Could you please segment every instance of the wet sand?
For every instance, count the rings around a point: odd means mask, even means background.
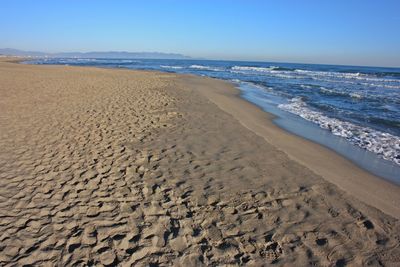
[[[58,66],[34,66],[11,63],[2,61],[0,66],[0,265],[97,265],[146,266],[151,264],[182,266],[225,265],[298,265],[398,265],[400,261],[400,234],[398,188],[366,173],[330,151],[284,132],[271,124],[267,114],[237,97],[235,89],[225,82],[204,78],[153,72]],[[326,162],[326,157],[334,157]]]
[[[351,195],[376,208],[400,220],[400,188],[399,186],[372,174],[360,168],[353,163],[329,149],[285,131],[276,126],[272,121],[274,117],[252,104],[240,98],[240,91],[233,87],[231,83],[207,78],[200,78],[193,76],[188,76],[183,79],[187,85],[193,87],[204,95],[224,111],[230,114],[244,126],[287,154],[292,159],[304,165],[317,174],[321,175],[325,179],[337,185]]]

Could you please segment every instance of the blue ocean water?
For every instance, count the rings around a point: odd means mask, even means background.
[[[365,67],[283,63],[231,61],[197,60],[118,59],[75,59],[50,58],[29,61],[30,64],[60,64],[84,66],[94,66],[112,68],[123,68],[193,74],[234,81],[242,91],[242,97],[260,106],[265,110],[278,116],[276,123],[282,127],[294,133],[334,149],[367,170],[396,182],[400,184],[400,68]]]

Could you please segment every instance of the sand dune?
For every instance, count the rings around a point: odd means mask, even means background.
[[[234,117],[222,111],[199,92],[181,81],[179,75],[150,72],[57,66],[33,66],[0,62],[0,265],[44,265],[165,266],[242,265],[259,266],[272,264],[293,266],[400,265],[400,225],[398,220],[359,201],[292,159],[285,153],[241,125]]]

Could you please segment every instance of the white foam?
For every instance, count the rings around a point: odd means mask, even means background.
[[[164,65],[160,65],[161,68],[178,69],[183,69],[183,67],[181,66],[176,66]]]
[[[188,68],[195,69],[204,70],[219,71],[223,71],[223,69],[216,67],[207,66],[203,65],[192,65]]]
[[[85,58],[76,58],[73,60],[81,61],[90,62],[97,61],[97,59]]]
[[[399,86],[393,85],[382,84],[370,83],[359,83],[362,85],[372,87],[381,87],[391,89],[400,89],[400,84]]]
[[[357,99],[361,99],[365,97],[360,93],[351,93],[343,91],[341,91],[330,89],[324,87],[320,87],[320,91],[326,94],[340,96],[350,96],[352,98]]]
[[[322,92],[332,94],[337,94],[338,92],[334,90],[326,88],[327,87],[321,87],[320,90]]]
[[[233,66],[231,69],[235,71],[248,71],[265,72],[270,72],[270,71],[278,69],[279,68],[274,66],[268,67],[260,67],[242,66]]]
[[[356,84],[361,83],[364,85],[391,88],[396,89],[400,89],[400,79],[379,78],[375,76],[367,74],[359,73],[347,73],[328,71],[315,71],[298,69],[292,70],[286,70],[275,66],[265,67],[243,66],[233,66],[231,69],[232,72],[245,74],[248,73],[254,73],[254,72],[275,77],[293,79],[309,79],[326,81],[331,82],[340,82]]]
[[[289,103],[277,105],[281,109],[297,115],[307,120],[318,124],[321,128],[329,130],[335,135],[343,137],[354,144],[377,154],[383,158],[394,162],[400,166],[400,137],[368,128],[356,125],[349,122],[342,121],[338,119],[328,117],[317,111],[312,110],[299,98],[292,98]]]
[[[350,95],[349,93],[350,97],[358,99],[360,99],[364,97],[360,94],[356,93],[350,93]]]
[[[391,83],[400,84],[400,80],[396,79],[380,78],[375,77],[371,75],[359,73],[343,73],[339,72],[317,71],[313,71],[297,69],[293,71],[295,72],[302,75],[308,76],[312,78],[317,79],[325,77],[330,78],[341,78],[353,80],[363,81],[374,82],[378,82]]]

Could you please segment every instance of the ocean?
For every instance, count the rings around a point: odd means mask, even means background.
[[[400,184],[400,68],[367,67],[305,64],[258,62],[204,60],[108,59],[54,58],[29,60],[28,64],[58,64],[78,66],[93,66],[111,68],[121,68],[145,70],[154,70],[167,72],[193,74],[233,81],[241,91],[241,97],[259,106],[266,111],[272,113],[277,117],[274,122],[279,126],[295,134],[323,145],[339,153],[363,168],[390,181]]]

